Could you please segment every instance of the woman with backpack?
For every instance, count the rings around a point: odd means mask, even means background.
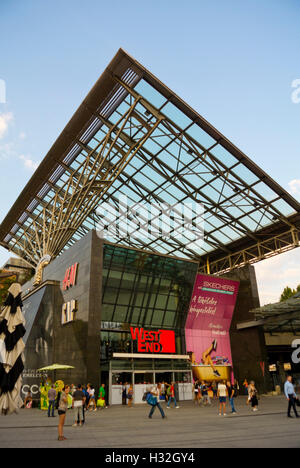
[[[159,402],[159,398],[161,394],[161,387],[159,383],[157,386],[153,386],[153,387],[147,397],[147,403],[152,407],[151,409],[148,418],[149,416],[150,420],[157,406],[159,410],[163,419],[165,418],[165,415],[163,410]]]

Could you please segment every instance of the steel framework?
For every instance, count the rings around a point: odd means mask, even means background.
[[[48,153],[0,226],[0,244],[18,255],[36,268],[45,258],[53,258],[96,226],[109,241],[144,250],[199,261],[199,271],[215,274],[261,260],[299,246],[300,205],[262,170],[204,119],[123,50],[119,51]],[[101,215],[97,209],[103,205],[118,213],[117,234],[110,238],[112,221]],[[146,207],[151,204],[160,207],[168,205],[167,213],[160,209],[151,221],[135,207]],[[186,203],[192,206],[188,222],[182,227],[182,213],[179,207]],[[167,214],[172,219],[168,236],[160,229],[162,217]],[[129,220],[120,200],[122,196],[129,200],[133,218]],[[195,207],[200,205],[204,208],[200,214]],[[131,230],[128,236],[128,222]]]

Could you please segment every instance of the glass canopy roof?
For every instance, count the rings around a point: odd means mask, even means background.
[[[36,265],[46,253],[54,257],[89,231],[96,228],[101,236],[109,241],[154,252],[203,262],[217,251],[226,257],[241,248],[259,244],[277,233],[268,227],[278,226],[281,233],[291,230],[298,231],[298,226],[294,221],[295,214],[300,213],[300,206],[295,200],[222,135],[124,51],[120,50],[46,157],[2,224],[0,231],[1,244]],[[183,207],[188,207],[188,215],[183,216]]]

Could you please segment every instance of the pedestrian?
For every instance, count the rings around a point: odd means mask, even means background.
[[[89,396],[85,387],[86,386],[82,386],[82,391],[84,395],[84,404],[83,406],[85,411],[87,407],[87,403],[88,397]]]
[[[236,398],[236,391],[237,393],[236,386],[229,381],[227,383],[227,390],[228,396],[232,411],[232,414],[236,414],[237,412],[235,408],[234,401],[235,396]]]
[[[234,381],[235,391],[235,397],[237,397],[239,395],[240,389],[238,380],[235,379]]]
[[[284,385],[284,392],[286,397],[288,401],[288,409],[287,416],[292,419],[291,412],[292,407],[296,417],[296,418],[300,418],[297,412],[296,405],[297,396],[295,392],[295,388],[292,382],[292,377],[288,376],[286,381]]]
[[[127,382],[124,382],[126,383],[122,385],[122,405],[126,405],[127,403],[127,394],[126,396],[127,388]]]
[[[133,387],[130,383],[130,385],[128,389],[127,397],[128,401],[128,407],[132,408],[133,394]]]
[[[172,382],[170,386],[169,401],[168,399],[167,409],[170,409],[170,405],[173,400],[174,404],[174,405],[177,410],[180,407],[177,404],[175,393],[175,382]]]
[[[166,387],[164,381],[162,381],[161,386],[161,400],[162,400],[166,401],[165,400]]]
[[[227,392],[226,381],[222,381],[218,386],[218,391],[217,395],[219,398],[219,404],[220,402],[219,411],[219,415],[222,416],[226,416],[226,404]]]
[[[217,399],[217,384],[215,380],[214,382],[213,380],[212,385],[213,399]]]
[[[99,390],[97,406],[101,407],[99,408],[103,408],[107,407],[105,397],[106,397],[105,384],[101,384],[101,386]]]
[[[159,399],[161,393],[161,389],[159,385],[159,384],[153,386],[149,395],[148,394],[148,398],[147,402],[153,407],[151,409],[148,417],[151,419],[156,408],[157,406],[159,410],[163,419],[166,417],[162,408],[160,404]]]
[[[74,392],[72,398],[72,406],[75,410],[75,414],[74,416],[75,418],[73,426],[75,427],[83,425],[85,420],[84,411],[84,406],[85,398],[83,390],[82,392],[82,388],[81,384],[78,384],[77,388]]]
[[[58,440],[61,441],[66,440],[66,438],[63,434],[63,430],[65,422],[66,414],[68,407],[68,396],[70,389],[69,385],[66,385],[63,389],[60,395],[58,410],[59,419],[58,430]]]
[[[54,412],[55,408],[56,392],[55,385],[53,384],[52,383],[51,387],[48,392],[48,402],[49,400],[48,409],[48,417],[50,417],[51,410],[52,408],[52,412],[51,416],[54,417],[55,417]]]
[[[200,384],[198,378],[194,383],[194,404],[196,404],[200,405],[200,399],[201,395],[200,390]]]
[[[31,409],[32,407],[32,401],[33,401],[31,392],[29,390],[26,396],[23,404],[25,409]]]
[[[253,381],[251,381],[249,386],[248,389],[248,402],[252,404],[251,405],[253,412],[259,411],[258,410],[258,392],[255,386],[255,382]]]
[[[211,405],[210,396],[209,398],[208,391],[208,387],[206,383],[207,382],[202,381],[201,387],[202,401],[206,406],[207,404]]]
[[[244,394],[247,395],[248,395],[249,391],[248,393],[248,389],[249,385],[247,379],[245,379],[243,383],[244,389]]]
[[[91,404],[94,408],[94,411],[97,411],[96,403],[95,398],[95,391],[94,387],[90,384],[89,383],[87,387],[87,391],[89,394],[89,402],[87,408],[87,410],[92,411],[90,408]]]
[[[171,389],[171,385],[169,383],[165,382],[166,392],[165,391],[166,397],[166,402],[167,404],[170,398]]]

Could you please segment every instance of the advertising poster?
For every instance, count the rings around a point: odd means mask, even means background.
[[[192,359],[194,376],[202,380],[215,380],[228,379],[230,375],[229,368],[232,364],[232,359],[229,332],[236,302],[239,286],[239,282],[223,278],[198,274],[196,278],[185,328],[186,342],[186,348]],[[200,367],[206,365],[206,369]],[[198,365],[198,370],[194,368]]]

